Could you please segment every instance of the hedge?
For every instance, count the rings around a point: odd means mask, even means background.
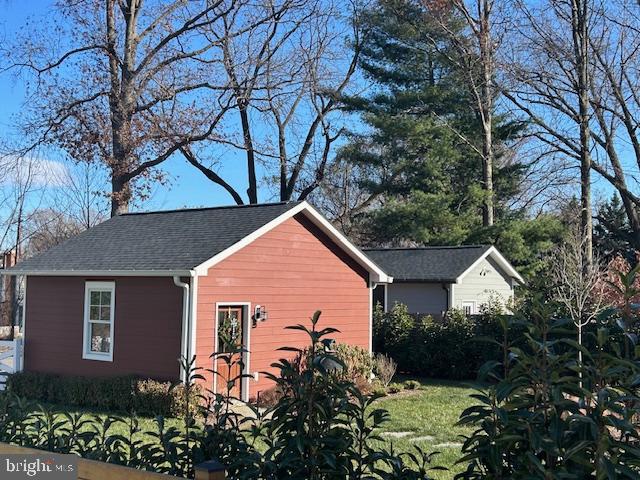
[[[390,312],[384,313],[379,307],[374,314],[374,350],[391,356],[397,363],[399,372],[431,378],[459,380],[475,379],[480,367],[489,360],[501,360],[502,350],[499,345],[485,340],[489,338],[500,342],[504,334],[499,322],[507,317],[496,314],[468,317],[458,312],[438,321],[429,316],[417,318],[408,313],[406,306],[397,303]],[[515,330],[522,329],[522,326],[514,325],[510,327],[514,336],[519,335]]]
[[[21,372],[8,376],[7,381],[7,390],[17,396],[45,403],[109,411],[132,412],[142,415],[184,416],[184,389],[180,384],[141,378],[136,376],[92,377],[58,375],[49,373],[33,372]],[[195,396],[198,390],[194,389]]]

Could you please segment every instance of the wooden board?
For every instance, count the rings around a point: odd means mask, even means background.
[[[78,480],[185,480],[182,478],[158,473],[135,469],[118,465],[78,458]],[[37,454],[41,455],[49,452],[12,445],[4,443],[0,443],[0,454]]]

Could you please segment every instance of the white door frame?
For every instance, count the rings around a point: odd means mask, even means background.
[[[223,302],[216,302],[214,321],[214,350],[218,349],[218,320],[220,308],[229,307],[242,307],[243,311],[243,347],[245,351],[242,354],[243,367],[241,383],[241,400],[245,401],[249,401],[249,383],[250,361],[250,336],[252,324],[251,319],[251,302],[241,301],[225,301]],[[214,378],[213,387],[214,394],[217,393],[217,378]],[[214,368],[217,369],[217,359],[216,359]]]

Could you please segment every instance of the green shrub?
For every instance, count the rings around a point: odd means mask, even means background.
[[[500,346],[504,339],[502,323],[508,324],[507,333],[513,337],[519,337],[518,333],[522,332],[522,326],[513,320],[511,316],[490,314],[468,317],[458,310],[452,310],[441,320],[435,320],[431,317],[416,318],[408,313],[406,306],[397,303],[390,312],[386,313],[377,308],[374,320],[374,344],[379,352],[387,354],[397,362],[399,372],[423,377],[458,380],[475,379],[480,368],[486,361],[502,359],[502,350]]]
[[[464,441],[460,463],[467,464],[466,470],[454,478],[471,480],[482,479],[567,478],[632,480],[640,478],[640,432],[637,425],[640,414],[640,395],[638,389],[640,374],[639,352],[633,350],[638,338],[627,330],[629,324],[639,321],[631,308],[626,309],[633,322],[603,313],[589,334],[592,349],[581,346],[575,341],[575,328],[571,321],[555,319],[548,304],[534,305],[519,347],[506,347],[503,357],[507,362],[489,362],[482,369],[481,380],[490,384],[473,395],[476,404],[463,411],[459,424],[474,430]],[[582,352],[582,364],[578,360],[578,351]]]
[[[404,388],[407,390],[415,390],[419,388],[421,384],[418,381],[414,380],[409,380],[404,383]]]
[[[20,372],[7,377],[7,389],[16,396],[40,402],[109,411],[135,412],[144,415],[155,415],[178,416],[184,411],[184,387],[178,384],[128,376],[102,377],[97,378],[76,376],[68,376],[37,372]],[[193,399],[198,394],[196,389],[191,394]]]
[[[343,378],[348,379],[356,383],[363,381],[367,382],[371,380],[373,370],[374,362],[369,351],[361,347],[345,344],[337,344],[335,348],[335,355],[344,363],[345,367],[343,371]]]
[[[398,383],[391,383],[387,388],[387,392],[392,394],[396,394],[403,390],[403,385]]]
[[[383,385],[379,383],[376,383],[372,386],[371,391],[372,395],[377,396],[383,397],[388,395],[387,388]]]

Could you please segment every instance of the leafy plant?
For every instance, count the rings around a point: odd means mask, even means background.
[[[71,376],[37,372],[21,372],[8,376],[7,389],[17,396],[40,402],[73,406],[109,411],[130,412],[147,415],[180,416],[183,409],[183,385],[172,382],[140,378],[133,376],[93,377]],[[197,399],[196,386],[192,391],[191,404]]]
[[[342,343],[338,343],[335,347],[335,355],[341,360],[345,367],[342,373],[344,379],[350,379],[355,383],[366,382],[370,381],[374,370],[374,362],[369,351],[361,347]]]
[[[389,416],[386,411],[376,407],[375,401],[380,395],[366,395],[344,374],[347,363],[329,347],[328,336],[337,332],[333,328],[318,328],[320,312],[315,312],[309,328],[300,324],[289,328],[306,334],[309,340],[307,348],[283,348],[286,357],[273,365],[278,373],[269,375],[278,393],[274,405],[265,409],[249,404],[237,408],[240,401],[234,398],[232,386],[243,378],[242,374],[231,376],[234,371],[242,371],[242,348],[232,345],[227,352],[215,352],[211,358],[218,360],[219,370],[197,368],[193,359],[181,361],[190,381],[170,392],[181,399],[181,426],[170,425],[162,415],[155,418],[154,428],[143,431],[136,416],[103,416],[62,413],[23,400],[12,394],[0,395],[0,441],[63,453],[70,453],[97,460],[189,478],[193,478],[195,464],[214,458],[225,465],[228,478],[240,480],[273,480],[284,478],[299,480],[381,480],[428,479],[431,471],[440,468],[432,464],[433,456],[418,449],[411,453],[399,455],[385,445],[377,433]],[[220,381],[220,376],[227,381],[227,387],[214,393],[213,382]],[[360,357],[360,351],[348,349],[347,359]],[[210,388],[194,386],[210,384]]]
[[[467,470],[455,478],[462,479],[553,479],[584,478],[632,479],[640,477],[640,435],[639,430],[640,398],[637,393],[640,382],[640,364],[636,353],[624,347],[629,337],[619,335],[618,314],[611,310],[603,313],[597,320],[596,328],[587,333],[594,348],[586,348],[575,341],[575,333],[569,320],[554,318],[554,305],[538,303],[533,306],[522,346],[515,346],[504,343],[506,364],[496,361],[489,362],[481,369],[482,379],[493,383],[473,396],[478,404],[462,412],[460,424],[473,426],[477,430],[464,441],[462,462],[467,464]],[[578,350],[583,354],[582,364],[576,360]]]
[[[416,390],[416,389],[420,388],[420,382],[419,382],[415,380],[407,380],[404,384],[404,389],[409,390]]]
[[[523,326],[511,321],[512,316],[501,314],[499,309],[495,306],[488,305],[481,315],[469,317],[459,310],[451,310],[442,320],[435,320],[430,317],[416,318],[408,313],[405,305],[396,304],[391,312],[385,313],[380,310],[376,311],[374,325],[374,343],[380,352],[388,355],[396,361],[400,371],[423,377],[458,380],[476,378],[480,367],[489,360],[502,361],[503,350],[500,343],[485,341],[489,339],[501,339],[505,333],[503,326],[505,322],[509,323],[506,333],[509,339],[522,339]]]
[[[403,389],[403,385],[398,383],[391,383],[387,388],[388,393],[395,394],[396,394],[402,391]]]

